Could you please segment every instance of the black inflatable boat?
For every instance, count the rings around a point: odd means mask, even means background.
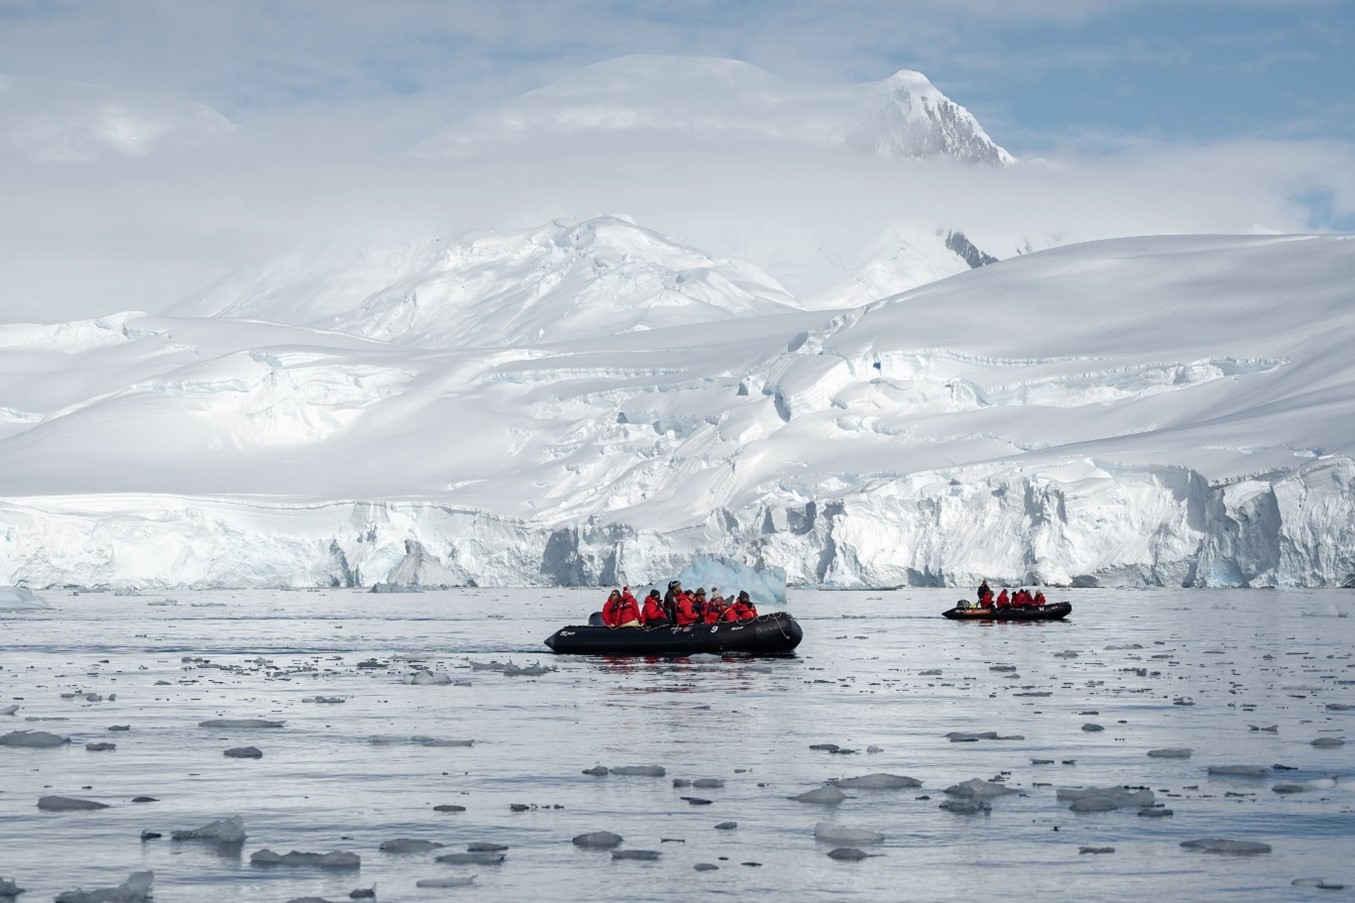
[[[1071,612],[1071,604],[1067,602],[1059,602],[1037,607],[1011,607],[1000,609],[990,607],[984,608],[972,606],[966,607],[957,606],[942,613],[944,617],[954,620],[997,621],[1040,621],[1061,620]]]
[[[690,625],[685,627],[617,628],[595,625],[563,627],[544,641],[557,654],[609,655],[616,656],[681,656],[700,653],[744,653],[756,655],[782,655],[792,652],[803,638],[803,630],[793,617],[784,612],[774,612],[746,621]]]

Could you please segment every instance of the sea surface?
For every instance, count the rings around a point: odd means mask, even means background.
[[[468,590],[401,595],[349,591],[233,591],[127,596],[46,592],[52,611],[0,613],[0,711],[0,735],[31,728],[70,736],[71,744],[51,749],[0,748],[0,875],[15,880],[31,903],[74,889],[116,886],[136,870],[154,870],[154,901],[288,901],[306,896],[338,900],[375,884],[377,900],[860,901],[1023,899],[1249,901],[1355,899],[1355,891],[1315,888],[1313,879],[1355,886],[1355,745],[1313,746],[1322,737],[1354,741],[1355,621],[1355,594],[1329,591],[1054,591],[1074,606],[1066,623],[956,624],[938,616],[962,594],[952,590],[790,593],[788,608],[806,632],[795,657],[658,660],[552,656],[541,640],[601,606],[602,591]],[[1076,814],[1057,789],[1121,786],[1152,789],[1160,818],[1129,808]],[[837,806],[792,800],[830,780],[878,773],[913,776],[920,788],[849,791]],[[991,812],[963,816],[942,809],[948,787],[978,777],[1017,792],[989,800]],[[360,870],[250,864],[253,852],[358,852]],[[170,840],[170,834],[238,814],[245,822],[244,844]],[[656,861],[629,861],[570,841],[595,830],[622,835],[622,850],[656,850]],[[478,841],[508,846],[503,863],[465,866],[434,861]],[[1266,843],[1270,852],[1238,856],[1180,846],[1201,837]],[[883,833],[883,843],[820,842],[818,824]],[[106,802],[100,811],[40,812],[44,794]],[[400,837],[445,843],[437,852],[392,855],[377,848]],[[584,774],[596,766],[662,766],[662,777]],[[282,728],[202,728],[213,718],[284,720]],[[470,887],[418,890],[417,879],[473,876]],[[1209,766],[1263,765],[1263,776],[1210,776]],[[421,667],[452,681],[438,686],[405,683]],[[946,734],[992,732],[1005,739],[952,742]],[[225,758],[226,748],[256,746],[262,759]],[[828,857],[844,845],[870,854],[856,862]],[[482,666],[509,663],[541,673],[512,675]],[[1190,758],[1148,757],[1162,748],[1189,748]],[[702,777],[724,781],[711,789],[673,786]],[[1307,792],[1274,793],[1274,785],[1313,782]]]

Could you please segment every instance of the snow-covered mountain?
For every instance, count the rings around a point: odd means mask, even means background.
[[[476,584],[641,583],[675,573],[698,551],[784,567],[792,581],[847,586],[966,583],[976,578],[1111,585],[1337,585],[1355,577],[1355,252],[1355,237],[1140,237],[1069,246],[996,263],[847,311],[802,311],[754,268],[700,254],[619,218],[600,218],[443,247],[412,246],[361,278],[288,272],[271,295],[268,276],[220,287],[191,302],[198,316],[161,317],[132,313],[55,326],[0,326],[0,583],[154,586],[369,584],[386,579],[417,542],[425,571]],[[692,292],[669,276],[693,270],[721,277]],[[479,288],[463,294],[455,282],[479,278]],[[619,272],[605,293],[588,287]]]
[[[1014,162],[1010,154],[993,142],[970,112],[943,95],[920,73],[904,69],[882,82],[828,87],[798,85],[739,60],[718,57],[628,56],[588,66],[560,80],[460,122],[418,144],[414,153],[423,156],[462,156],[547,136],[642,133],[716,140],[734,137],[844,147],[888,157],[947,157],[969,164],[1004,165]]]
[[[618,216],[600,216],[580,221],[555,221],[541,228],[489,235],[453,243],[437,238],[392,247],[339,249],[307,257],[297,255],[223,282],[173,308],[172,314],[262,319],[428,348],[517,345],[542,341],[559,341],[799,310],[801,306],[767,274],[744,262],[716,259]]]

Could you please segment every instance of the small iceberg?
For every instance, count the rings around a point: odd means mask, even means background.
[[[870,844],[883,843],[885,839],[884,834],[866,829],[833,824],[821,821],[816,823],[814,835],[817,841],[838,844]]]
[[[43,731],[21,730],[8,733],[0,737],[0,746],[19,748],[51,748],[71,743],[69,738]]]
[[[41,598],[37,596],[25,587],[17,586],[0,586],[0,611],[10,612],[47,610],[51,609],[51,605]]]
[[[171,839],[175,841],[206,840],[226,844],[243,842],[246,837],[242,816],[236,815],[211,822],[197,829],[172,831]]]
[[[285,854],[279,854],[269,849],[265,848],[250,855],[250,863],[256,865],[309,866],[336,869],[360,869],[360,857],[357,853],[334,851],[326,853],[305,852],[293,850]]]
[[[62,893],[55,898],[56,903],[140,903],[149,899],[154,876],[153,871],[141,871],[131,873],[127,880],[116,887],[87,890],[79,889]]]
[[[60,812],[83,811],[89,811],[109,808],[108,804],[90,800],[53,795],[39,797],[37,808],[44,811]]]

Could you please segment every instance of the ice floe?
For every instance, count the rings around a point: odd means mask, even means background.
[[[199,727],[227,729],[271,729],[284,727],[285,721],[261,719],[211,719],[199,722]]]
[[[836,824],[820,821],[815,824],[814,836],[817,841],[838,844],[868,844],[883,843],[885,839],[885,834],[867,829]]]
[[[0,736],[0,746],[19,748],[51,748],[71,743],[70,738],[43,731],[25,730],[19,730]]]
[[[390,853],[424,853],[443,848],[445,844],[438,842],[409,838],[399,838],[382,842],[379,847],[380,851]]]
[[[243,817],[237,815],[213,821],[197,829],[172,831],[171,839],[175,841],[206,840],[227,844],[240,843],[246,838]]]
[[[61,893],[55,899],[57,903],[140,903],[149,899],[154,877],[153,871],[140,871],[131,873],[127,879],[118,886],[88,890],[78,889]]]
[[[623,841],[622,836],[608,831],[599,831],[576,835],[572,840],[573,844],[583,847],[603,849],[611,849],[620,845]]]
[[[881,790],[915,788],[922,786],[921,781],[911,777],[886,773],[873,773],[857,777],[833,779],[830,783],[840,788],[874,790]]]
[[[847,798],[846,794],[836,787],[831,785],[826,785],[790,798],[800,802],[823,805],[837,805]]]
[[[89,811],[109,808],[108,804],[90,800],[53,795],[39,797],[37,808],[44,811],[60,812],[83,811]]]
[[[1069,802],[1071,811],[1085,813],[1112,811],[1119,808],[1152,806],[1155,802],[1155,794],[1148,788],[1131,788],[1119,786],[1080,789],[1061,789],[1056,792],[1056,799],[1062,802]]]
[[[293,850],[285,854],[279,854],[270,849],[265,848],[251,854],[250,863],[256,865],[307,866],[336,869],[358,869],[361,864],[360,856],[356,853],[344,851],[333,851],[324,853],[308,852]]]
[[[956,784],[946,788],[944,792],[949,795],[967,799],[976,799],[985,800],[1017,793],[1018,791],[1001,783],[987,781],[977,778],[973,778]]]
[[[1203,838],[1184,842],[1179,843],[1181,847],[1201,850],[1206,852],[1247,855],[1268,853],[1272,851],[1272,847],[1266,843],[1216,838]]]

